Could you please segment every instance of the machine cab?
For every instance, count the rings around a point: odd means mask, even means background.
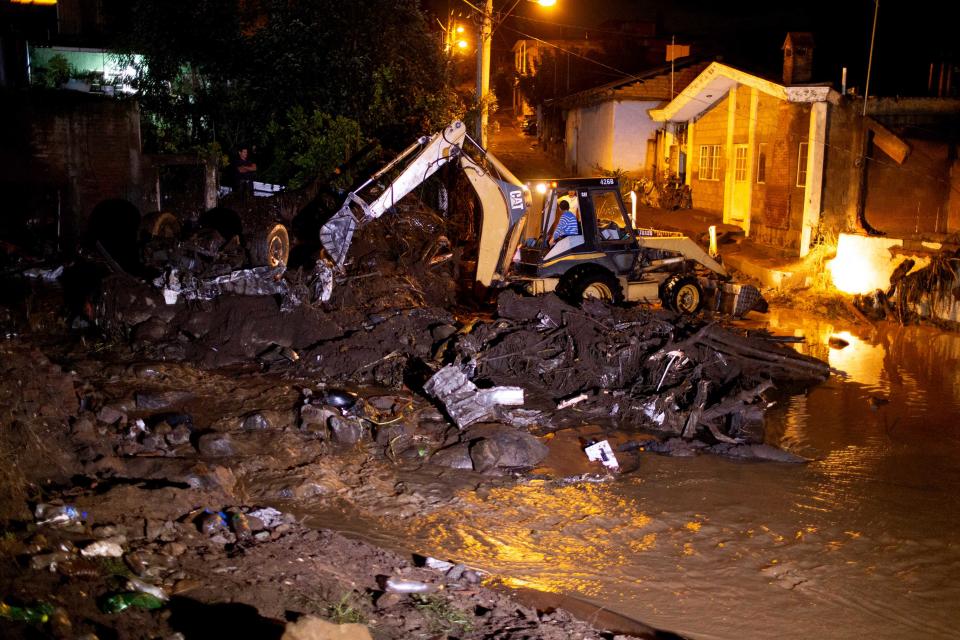
[[[534,182],[530,189],[535,198],[527,223],[526,238],[520,250],[516,270],[519,275],[536,276],[558,275],[580,260],[601,261],[615,274],[627,274],[632,270],[639,252],[632,225],[623,203],[617,180],[613,178],[581,178]]]

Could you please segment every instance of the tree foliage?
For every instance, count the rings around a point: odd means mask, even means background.
[[[457,115],[457,102],[450,87],[439,46],[415,0],[366,0],[360,3],[337,0],[135,0],[127,51],[144,55],[144,63],[138,71],[137,86],[144,111],[149,115],[151,142],[158,150],[182,150],[215,141],[234,150],[240,143],[259,147],[263,155],[276,163],[276,178],[288,178],[322,168],[331,157],[350,152],[331,142],[334,132],[349,133],[352,144],[364,137],[377,136],[385,146],[405,145],[413,136],[438,128]],[[318,136],[314,141],[304,140],[302,136]]]

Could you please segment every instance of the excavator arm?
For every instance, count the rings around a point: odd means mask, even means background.
[[[458,162],[478,196],[483,210],[477,271],[477,280],[488,287],[497,276],[504,276],[522,228],[521,222],[530,206],[530,194],[524,185],[491,154],[469,139],[463,122],[456,121],[431,137],[422,137],[348,195],[341,209],[320,228],[320,240],[337,269],[342,268],[348,254],[354,232],[360,227],[389,211],[396,203],[449,162]],[[357,194],[399,166],[399,172],[375,199],[367,202]],[[478,162],[462,151],[467,139],[479,150],[485,162]]]

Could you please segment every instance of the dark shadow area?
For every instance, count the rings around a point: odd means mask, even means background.
[[[186,640],[214,638],[256,638],[260,640],[270,640],[279,639],[283,634],[286,623],[261,616],[253,606],[243,604],[229,603],[205,604],[189,598],[174,596],[169,603],[170,618],[168,622],[171,628],[184,634]]]

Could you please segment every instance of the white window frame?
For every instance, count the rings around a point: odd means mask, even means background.
[[[766,162],[767,158],[766,153],[767,143],[759,143],[758,146],[757,157],[756,182],[759,184],[765,184],[766,170]]]
[[[698,179],[708,181],[719,181],[719,171],[720,149],[720,144],[711,144],[709,145],[700,145],[700,153],[698,169]]]
[[[796,187],[806,187],[808,149],[808,142],[800,142],[798,150],[798,165]]]
[[[745,145],[736,145],[735,150],[735,162],[734,167],[735,173],[734,178],[735,182],[747,182],[747,162],[749,151],[748,147]]]

